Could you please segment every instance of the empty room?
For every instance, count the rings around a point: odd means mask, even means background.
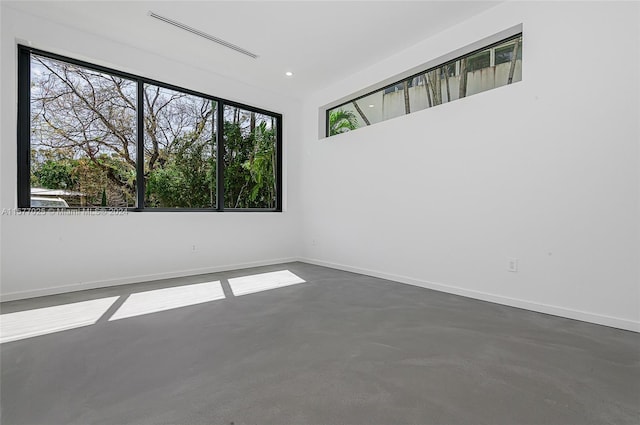
[[[5,425],[409,425],[640,424],[640,3],[635,1],[0,1],[0,424]]]

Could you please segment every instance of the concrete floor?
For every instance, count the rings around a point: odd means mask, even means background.
[[[4,303],[2,313],[167,287],[222,279],[227,299],[109,322],[115,306],[95,325],[1,344],[1,404],[3,425],[110,424],[208,424],[476,424],[640,424],[640,335],[634,333],[497,305],[369,277],[300,263],[245,270]],[[286,268],[308,282],[238,297],[230,295],[228,278]]]

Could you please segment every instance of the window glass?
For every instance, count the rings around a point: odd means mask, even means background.
[[[225,146],[224,157],[224,207],[232,209],[237,208],[275,208],[277,187],[276,142],[277,121],[275,117],[243,109],[238,107],[225,105],[223,110],[224,118],[224,142]]]
[[[447,77],[452,77],[456,76],[457,73],[456,68],[457,70],[457,65],[460,61],[456,61],[443,65],[442,70],[442,75],[444,79],[445,75]]]
[[[468,72],[472,72],[486,68],[490,67],[490,52],[491,51],[488,50],[475,54],[467,58],[466,71]]]
[[[18,45],[18,207],[23,208],[35,207],[64,208],[131,208],[137,210],[205,210],[246,209],[282,212],[282,134],[282,115],[119,71]],[[347,106],[356,114],[356,101]],[[359,125],[358,119],[351,119],[351,128]]]
[[[352,103],[341,106],[343,107],[332,109],[328,118],[328,135],[334,135],[344,133],[355,129],[365,124],[361,120],[355,108]],[[371,104],[371,108],[375,107],[375,105]]]
[[[405,91],[402,84],[398,84],[402,89],[389,92],[381,90],[373,93],[356,101],[351,102],[351,106],[355,112],[358,119],[359,127],[367,126],[373,124],[404,114],[403,104]],[[395,103],[399,107],[392,108],[388,107],[390,103]],[[391,112],[392,116],[389,115]]]
[[[427,99],[426,92],[428,85],[427,80],[427,76],[423,74],[410,79],[408,84],[409,88],[408,93],[409,106],[408,108],[409,112],[414,112],[418,110],[424,109],[430,106]],[[405,104],[405,113],[407,108]]]
[[[503,63],[508,63],[512,61],[513,54],[515,43],[512,43],[496,47],[495,52],[495,66]],[[517,59],[522,60],[522,50],[519,42],[517,55]]]
[[[161,208],[216,208],[216,138],[215,131],[216,101],[145,83],[144,92],[144,164],[145,182],[145,206]]]
[[[33,54],[31,58],[31,80],[30,103],[31,119],[30,150],[30,184],[32,197],[44,193],[63,206],[62,200],[70,206],[95,207],[134,207],[136,203],[135,169],[136,161],[136,82]]]
[[[402,80],[360,98],[346,102],[326,111],[327,136],[331,136],[347,132],[383,121],[425,109],[522,80],[522,34],[512,38],[490,46],[485,49],[429,69],[406,80]],[[512,59],[517,42],[517,52],[516,61]]]

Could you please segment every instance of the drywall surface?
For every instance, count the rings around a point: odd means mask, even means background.
[[[516,2],[502,4],[313,95],[305,102],[302,170],[304,239],[302,258],[309,261],[497,302],[628,329],[640,330],[639,257],[639,168],[639,3]],[[522,82],[330,138],[318,139],[318,107],[522,22],[524,30]],[[507,271],[509,258],[518,259],[518,272]]]
[[[296,257],[299,222],[299,196],[292,196],[297,190],[297,179],[290,177],[297,169],[296,161],[288,167],[289,158],[297,156],[297,145],[290,141],[300,140],[299,112],[300,106],[297,101],[275,96],[270,92],[221,77],[211,72],[171,61],[170,57],[161,57],[37,17],[24,14],[2,4],[1,87],[1,176],[2,188],[0,201],[2,234],[1,295],[3,300],[173,276],[199,273],[289,260]],[[87,61],[281,113],[284,117],[284,213],[278,213],[129,213],[125,215],[94,216],[88,215],[19,215],[15,213],[17,188],[16,141],[16,60],[18,43]]]

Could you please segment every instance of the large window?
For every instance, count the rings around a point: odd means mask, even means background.
[[[373,124],[452,101],[491,89],[521,81],[522,77],[522,33],[473,51],[452,61],[448,61],[364,95],[356,97],[326,110],[326,137],[350,131]]]
[[[282,116],[278,114],[71,59],[19,46],[18,206],[24,208],[44,206],[72,207],[113,207],[157,211],[189,210],[218,211],[232,210],[281,211]]]

